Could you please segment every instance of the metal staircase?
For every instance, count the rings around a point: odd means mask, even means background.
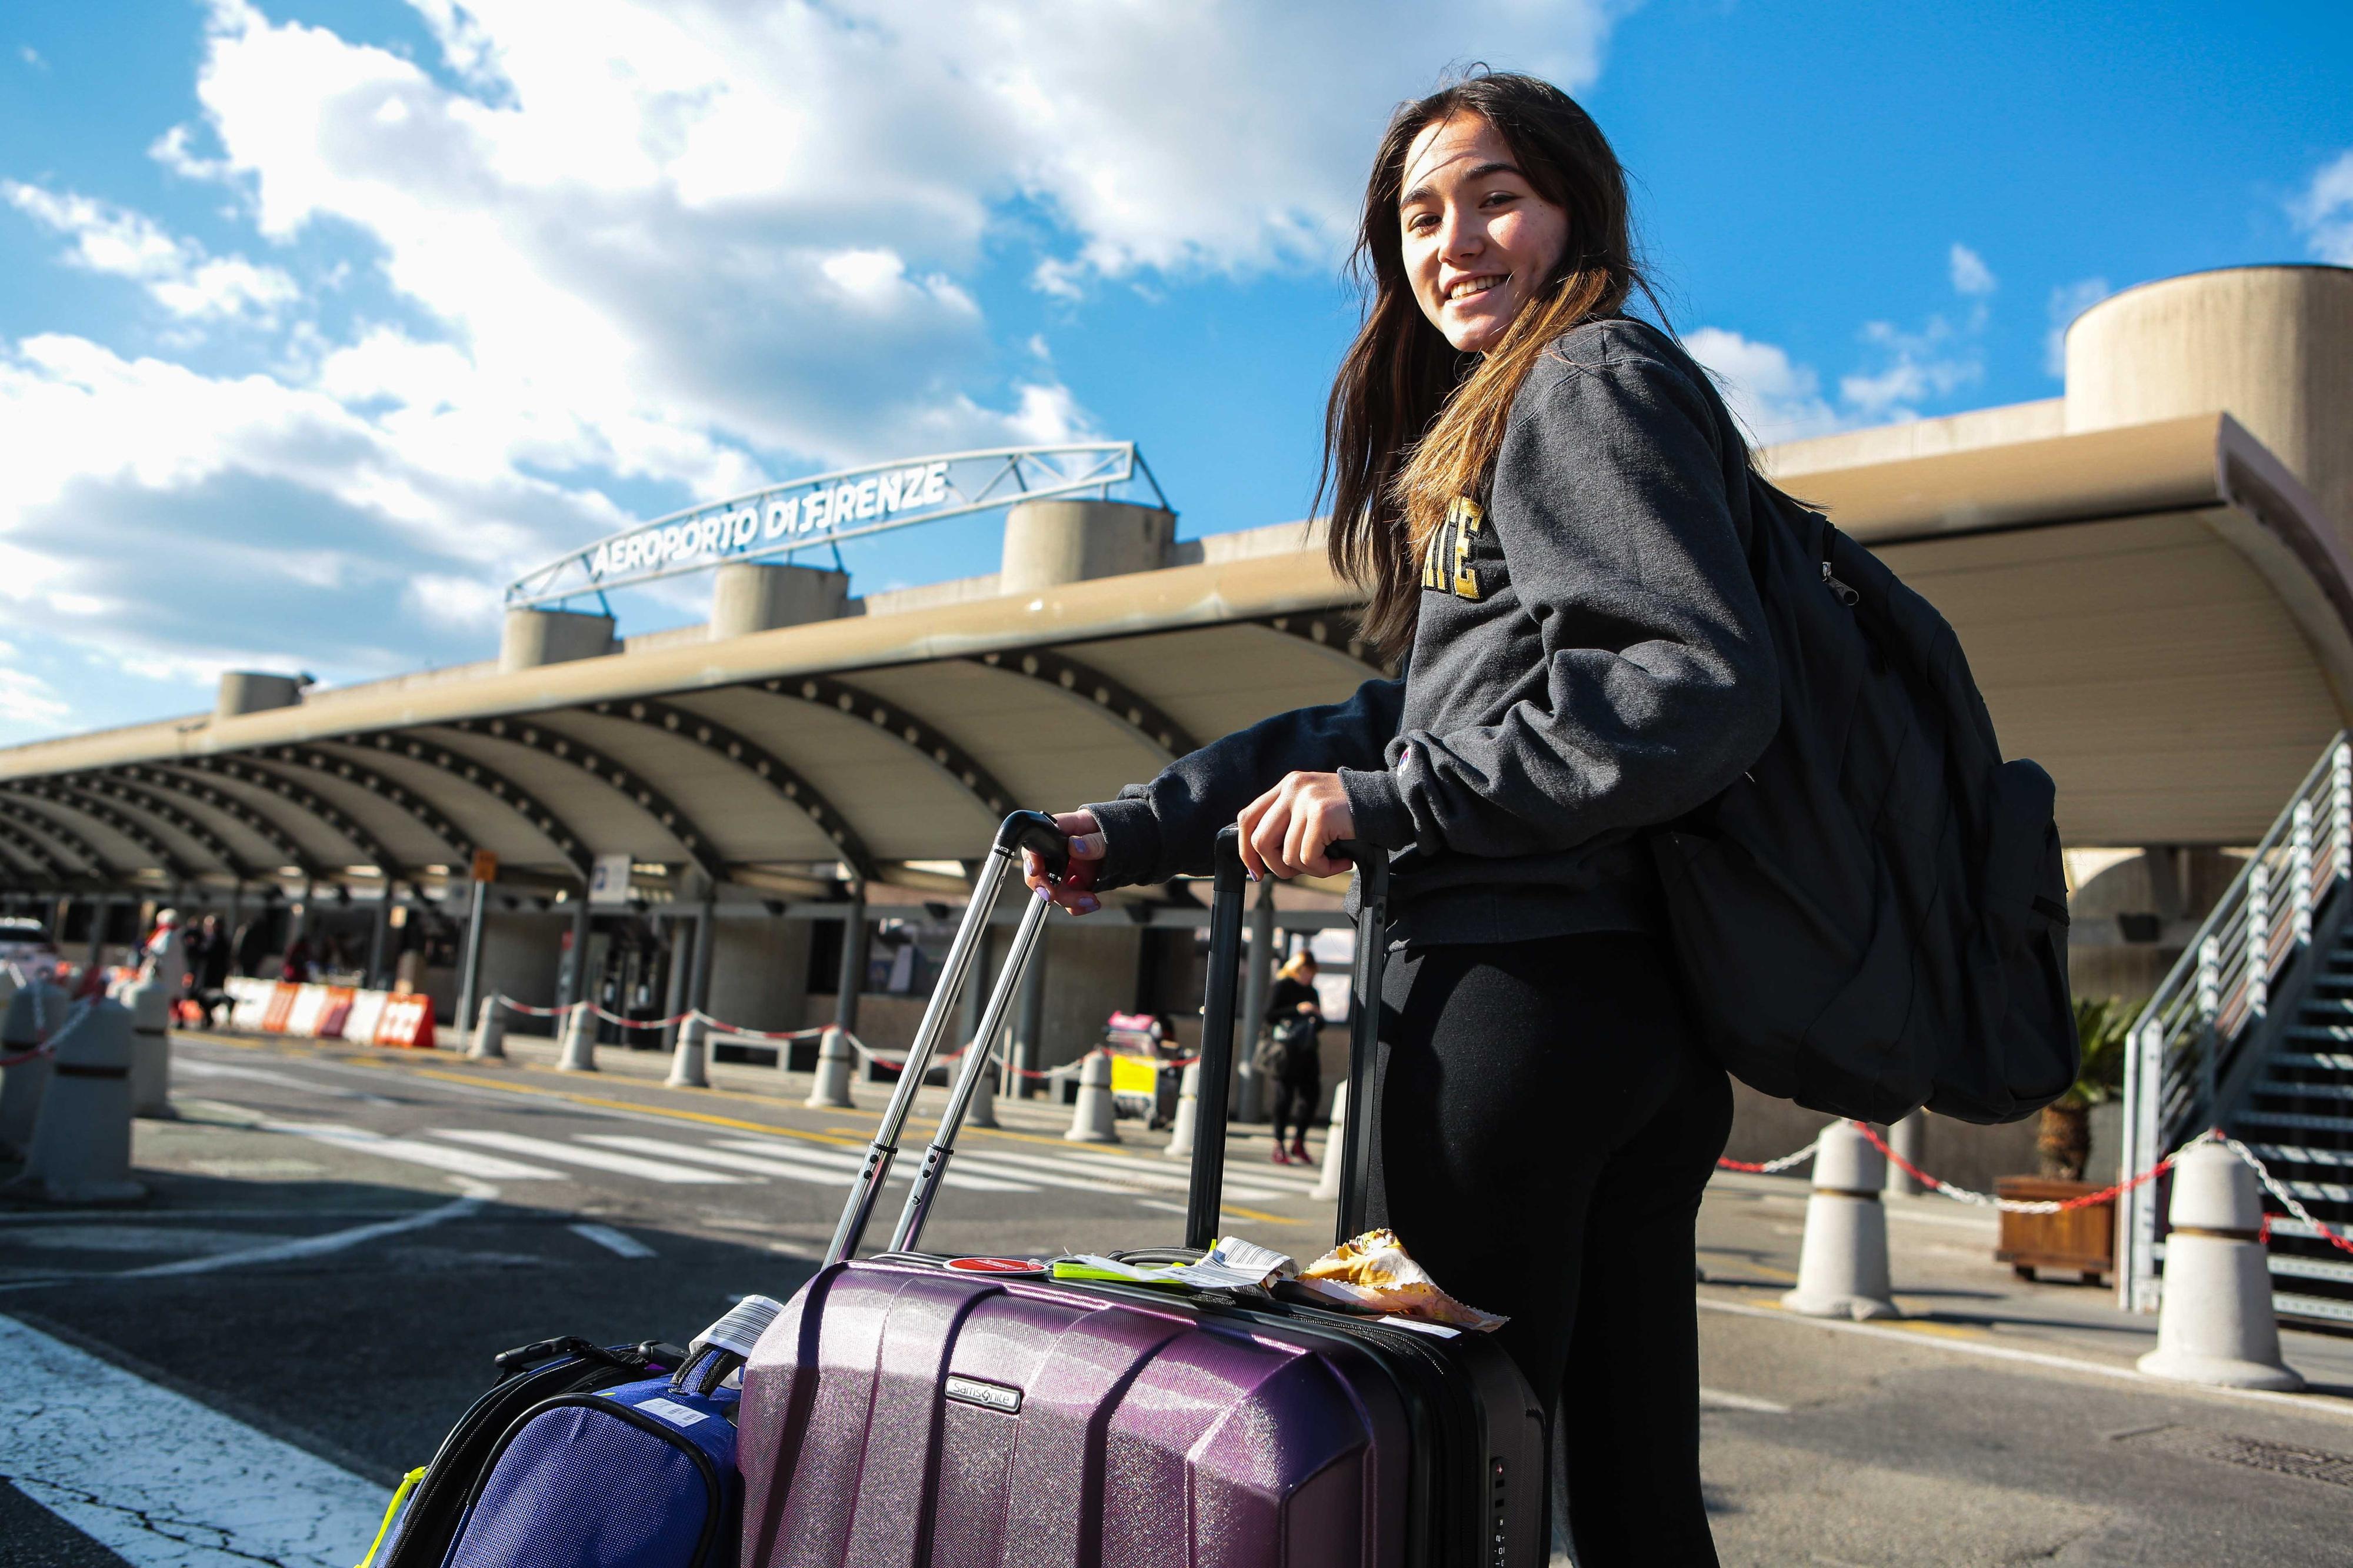
[[[2218,1125],[2247,1144],[2313,1216],[2343,1235],[2353,1234],[2353,745],[2342,732],[2330,744],[2134,1025],[2124,1096],[2124,1170],[2137,1173],[2208,1127]],[[2267,1242],[2275,1308],[2282,1316],[2353,1326],[2353,1256],[2336,1248],[2266,1194]],[[2121,1302],[2142,1311],[2155,1310],[2161,1290],[2163,1182],[2128,1194],[2119,1218],[2117,1279]]]

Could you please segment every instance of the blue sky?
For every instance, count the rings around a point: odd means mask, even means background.
[[[2052,332],[2103,291],[2187,270],[2253,262],[2353,258],[2353,13],[2325,5],[1967,5],[1520,0],[1469,22],[1431,5],[942,0],[679,6],[645,0],[150,0],[133,6],[21,0],[0,16],[0,742],[203,709],[222,667],[302,668],[336,682],[483,657],[495,647],[498,587],[517,571],[638,518],[797,472],[959,447],[1077,436],[1138,439],[1193,534],[1299,518],[1312,490],[1323,392],[1355,318],[1335,270],[1385,109],[1463,59],[1539,71],[1579,93],[1637,175],[1641,224],[1675,321],[1767,439],[2057,395]],[[989,569],[993,526],[892,534],[848,550],[860,590]],[[698,619],[702,583],[622,601],[625,631]]]

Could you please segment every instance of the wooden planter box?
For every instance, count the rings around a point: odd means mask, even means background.
[[[2017,1277],[2031,1280],[2037,1268],[2074,1271],[2084,1284],[2099,1284],[2114,1268],[2115,1205],[2113,1199],[2055,1214],[2001,1213],[1996,1259],[2010,1263]],[[2101,1190],[2092,1184],[2031,1176],[1998,1177],[1995,1191],[2000,1198],[2028,1201],[2067,1201]]]

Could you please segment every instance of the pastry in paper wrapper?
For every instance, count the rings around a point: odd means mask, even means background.
[[[1449,1295],[1410,1258],[1392,1230],[1377,1228],[1351,1239],[1306,1267],[1298,1277],[1301,1286],[1338,1304],[1481,1331],[1492,1331],[1509,1320],[1472,1308]]]

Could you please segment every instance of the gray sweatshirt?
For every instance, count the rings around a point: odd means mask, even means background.
[[[1705,374],[1662,332],[1627,318],[1592,321],[1567,332],[1530,375],[1514,404],[1486,504],[1458,500],[1425,552],[1418,628],[1400,679],[1367,681],[1349,701],[1280,713],[1202,748],[1092,810],[1107,837],[1099,886],[1114,887],[1207,871],[1216,831],[1291,771],[1339,772],[1360,838],[1392,851],[1392,935],[1418,942],[1496,942],[1580,932],[1657,930],[1657,890],[1640,832],[1704,804],[1754,762],[1779,723],[1778,675],[1745,550],[1751,522],[1745,444]]]

